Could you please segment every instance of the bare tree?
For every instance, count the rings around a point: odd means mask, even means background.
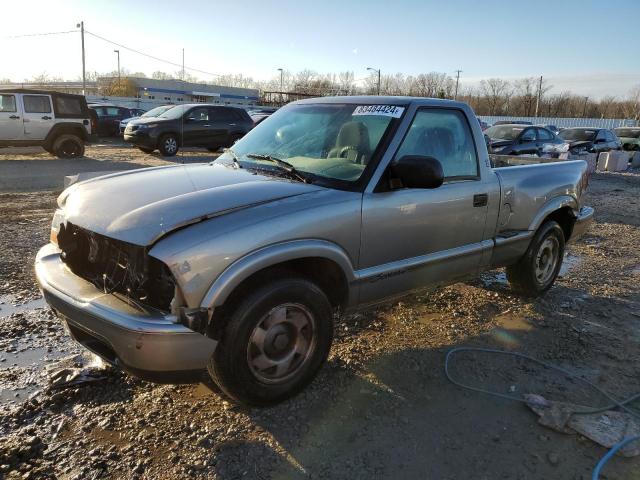
[[[511,93],[510,85],[508,81],[497,78],[491,78],[486,80],[482,80],[480,84],[480,88],[486,99],[489,111],[489,115],[495,115],[502,112],[503,106],[507,103]]]

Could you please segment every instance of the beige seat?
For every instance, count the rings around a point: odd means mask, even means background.
[[[336,141],[336,145],[329,151],[328,158],[344,158],[354,163],[366,164],[369,160],[371,152],[370,147],[369,134],[366,125],[360,122],[351,121],[344,124],[339,131]]]

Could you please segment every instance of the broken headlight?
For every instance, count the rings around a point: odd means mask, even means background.
[[[64,211],[60,209],[57,209],[54,214],[51,226],[50,235],[50,242],[54,244],[58,245],[58,235],[60,230],[60,226],[64,224],[65,220]]]

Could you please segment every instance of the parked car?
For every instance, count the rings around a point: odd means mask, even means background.
[[[500,121],[494,122],[493,126],[504,125],[511,125],[515,124],[522,125],[532,125],[532,122],[528,121],[516,120],[502,120]]]
[[[36,276],[46,299],[77,341],[110,363],[144,378],[186,380],[189,374],[200,374],[205,366],[220,390],[236,401],[256,405],[272,404],[292,396],[310,382],[326,359],[332,342],[334,311],[355,311],[425,288],[458,281],[484,270],[505,266],[511,286],[529,296],[543,295],[554,283],[562,264],[566,243],[582,235],[593,217],[593,209],[581,205],[587,182],[587,164],[582,160],[492,168],[473,110],[466,104],[432,98],[366,97],[319,97],[288,104],[212,162],[145,169],[97,178],[73,185],[60,194],[48,244],[39,251],[35,262]]]
[[[480,125],[482,131],[484,131],[490,127],[490,125],[482,120],[478,117],[477,118],[477,119]]]
[[[56,92],[25,89],[15,89],[11,90],[0,90],[0,146],[41,146],[50,153],[62,158],[80,157],[84,155],[85,145],[92,137],[91,116],[84,96]]]
[[[619,139],[622,145],[623,150],[630,151],[640,151],[640,127],[622,127],[614,129],[615,134]]]
[[[165,156],[174,156],[182,146],[203,147],[215,152],[222,147],[229,147],[253,128],[253,122],[247,112],[241,108],[197,103],[191,104],[177,105],[154,118],[141,118],[128,123],[124,133],[124,140],[133,144],[143,151],[149,153],[157,149]]]
[[[607,129],[578,127],[580,128],[568,128],[561,131],[559,137],[569,144],[569,151],[574,154],[597,153],[622,149],[622,145],[620,141],[612,131]]]
[[[98,128],[97,133],[101,135],[110,136],[116,136],[119,132],[119,124],[122,119],[133,117],[137,117],[143,114],[144,110],[133,108],[122,107],[113,105],[91,104],[88,106],[96,112],[98,120]]]
[[[137,116],[134,116],[121,120],[119,126],[120,135],[124,134],[127,124],[132,121],[141,118],[154,118],[174,107],[176,105],[162,105],[164,106],[159,106],[152,109]]]
[[[558,150],[566,150],[565,142],[546,128],[533,126],[529,126],[522,124],[502,124],[491,127],[484,132],[490,139],[489,148],[491,153],[503,155],[523,155],[525,154],[542,156],[544,153],[551,152],[559,153]]]

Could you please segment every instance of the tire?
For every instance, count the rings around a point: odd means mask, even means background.
[[[163,156],[172,156],[176,155],[179,149],[177,137],[173,134],[166,134],[161,136],[158,143],[158,149]]]
[[[333,330],[332,309],[328,298],[318,286],[309,280],[285,274],[285,278],[263,283],[249,294],[241,297],[227,317],[228,321],[219,343],[207,366],[211,378],[224,393],[234,401],[248,405],[263,406],[275,404],[293,396],[311,382],[326,359],[332,342]]]
[[[84,156],[85,148],[83,140],[76,135],[72,134],[62,134],[53,141],[52,150],[57,157],[62,158],[76,158]]]
[[[508,280],[514,290],[526,296],[533,297],[541,295],[551,288],[560,270],[564,255],[565,243],[564,232],[558,223],[554,221],[546,221],[538,230],[534,236],[524,256],[515,264],[507,267],[506,271]]]
[[[140,151],[145,152],[143,153],[151,154],[155,149],[143,147],[137,147]]]

